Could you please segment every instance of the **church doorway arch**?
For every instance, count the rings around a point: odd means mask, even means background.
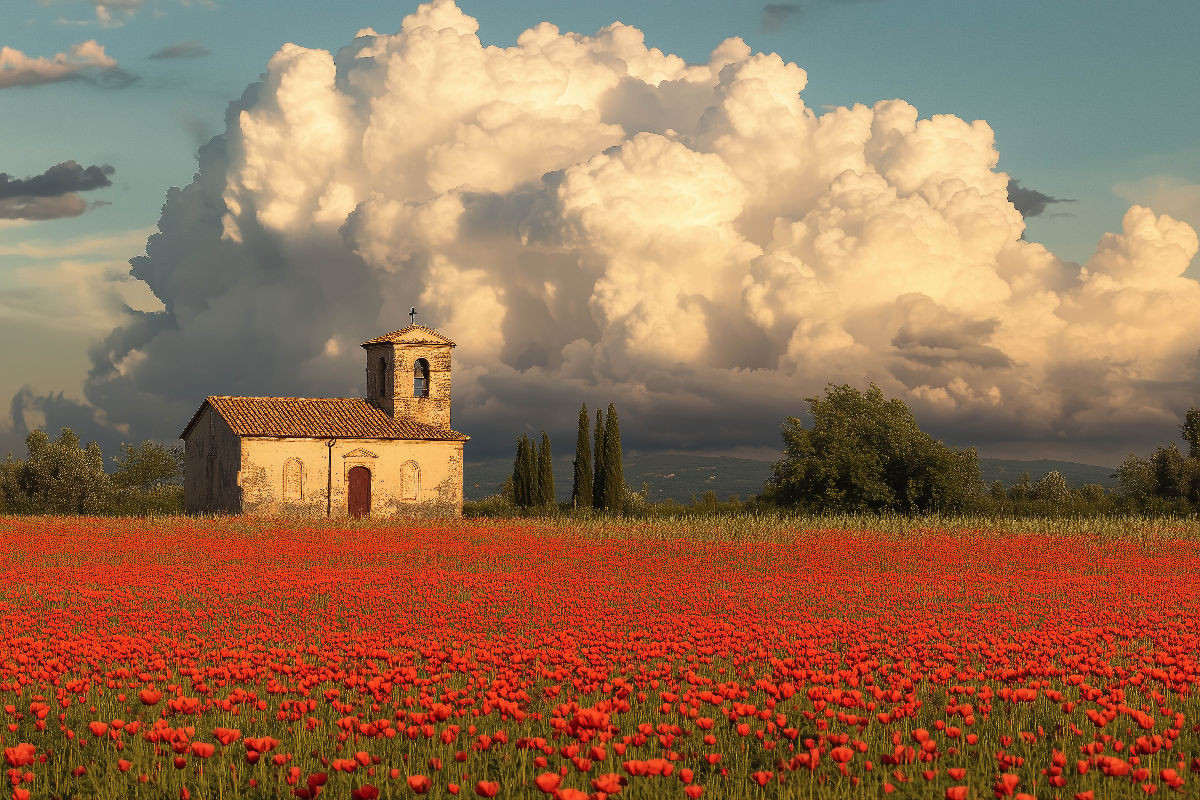
[[[355,466],[348,471],[348,507],[349,515],[356,518],[370,515],[371,505],[371,473],[365,466]]]

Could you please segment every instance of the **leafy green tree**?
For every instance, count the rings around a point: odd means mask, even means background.
[[[551,444],[548,436],[544,430],[541,436],[540,448],[537,455],[537,464],[539,499],[538,505],[545,507],[551,507],[555,505],[555,489],[552,465]]]
[[[763,495],[777,504],[822,511],[906,513],[961,510],[984,494],[975,450],[952,450],[921,431],[909,408],[899,399],[886,401],[875,383],[864,393],[847,385],[828,385],[825,398],[807,398],[814,425],[808,430],[797,417],[788,417],[783,424],[784,458],[774,464]]]
[[[1034,486],[1029,472],[1023,472],[1019,479],[1009,488],[1008,495],[1010,501],[1017,504],[1022,504],[1030,502],[1033,498]]]
[[[1194,459],[1200,459],[1200,408],[1193,406],[1186,412],[1184,424],[1180,427],[1183,438],[1189,445],[1188,457]]]
[[[1062,506],[1070,499],[1070,492],[1064,477],[1057,471],[1050,471],[1035,484],[1032,494],[1034,500],[1044,503]]]
[[[27,459],[14,469],[16,488],[21,497],[24,512],[68,515],[105,513],[114,501],[113,483],[103,468],[103,456],[97,443],[92,442],[82,449],[78,437],[70,428],[63,427],[57,439],[51,440],[45,432],[36,429],[26,437]]]
[[[604,424],[601,411],[597,408],[596,417],[593,454],[594,458],[592,507],[597,510],[603,509],[605,468],[604,463],[605,450],[604,445]]]
[[[622,456],[618,416],[614,404],[610,403],[607,410],[604,432],[604,455],[603,508],[608,511],[622,511],[626,492],[623,475]]]
[[[588,428],[589,418],[586,404],[583,404],[580,411],[577,435],[576,452],[573,464],[573,477],[572,506],[577,509],[587,507],[592,504],[592,460]]]
[[[1150,462],[1140,458],[1134,454],[1130,454],[1121,464],[1115,475],[1118,481],[1121,496],[1137,505],[1144,504],[1148,499],[1156,495],[1156,480],[1155,471]]]
[[[181,447],[168,448],[161,444],[145,440],[139,447],[126,443],[121,444],[121,455],[114,457],[116,468],[111,476],[114,485],[121,489],[136,489],[146,492],[157,486],[180,481],[183,476],[183,465],[184,453]]]
[[[16,514],[23,513],[31,513],[30,502],[20,485],[20,475],[24,467],[24,461],[15,458],[9,452],[4,463],[0,465],[0,513]]]
[[[1187,467],[1184,456],[1173,443],[1165,447],[1159,447],[1151,457],[1150,464],[1154,477],[1154,492],[1157,496],[1170,500],[1179,499],[1185,497],[1186,487]]]

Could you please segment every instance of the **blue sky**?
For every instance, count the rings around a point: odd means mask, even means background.
[[[1200,227],[1200,51],[1193,40],[1200,27],[1200,5],[1188,0],[1136,4],[1109,2],[962,2],[958,0],[827,0],[771,5],[737,2],[462,2],[461,10],[478,19],[483,45],[511,46],[522,31],[546,19],[565,31],[591,34],[617,19],[644,32],[647,45],[701,64],[723,39],[739,35],[754,51],[775,52],[808,72],[804,103],[814,111],[899,97],[916,107],[922,119],[939,113],[989,122],[999,154],[998,168],[1054,201],[1039,215],[1027,214],[1025,239],[1043,243],[1062,260],[1084,263],[1106,231],[1119,231],[1127,207],[1141,203]],[[90,345],[111,325],[104,313],[88,306],[88,275],[119,272],[155,228],[168,188],[185,186],[197,170],[196,147],[224,130],[225,108],[265,70],[267,61],[285,42],[338,51],[363,27],[393,34],[416,4],[396,2],[228,2],[127,0],[103,6],[81,0],[16,0],[0,5],[0,45],[30,59],[54,57],[93,39],[117,67],[80,71],[79,79],[0,87],[0,169],[11,181],[32,178],[63,162],[112,167],[111,185],[79,193],[91,207],[76,216],[43,220],[0,220],[0,337],[21,343],[0,353],[0,403],[27,385],[35,394],[56,393],[81,401]],[[135,307],[154,308],[148,289],[130,283],[115,289]]]

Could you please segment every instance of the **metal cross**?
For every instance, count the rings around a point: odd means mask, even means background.
[[[415,319],[416,311],[414,306],[410,310],[410,324],[415,324]]]

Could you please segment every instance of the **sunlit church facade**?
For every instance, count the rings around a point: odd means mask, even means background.
[[[451,429],[451,353],[454,343],[432,328],[414,324],[361,343],[366,352],[366,398],[206,397],[180,436],[185,444],[185,509],[189,513],[346,517],[409,515],[461,517],[463,497],[463,449],[469,437]]]

